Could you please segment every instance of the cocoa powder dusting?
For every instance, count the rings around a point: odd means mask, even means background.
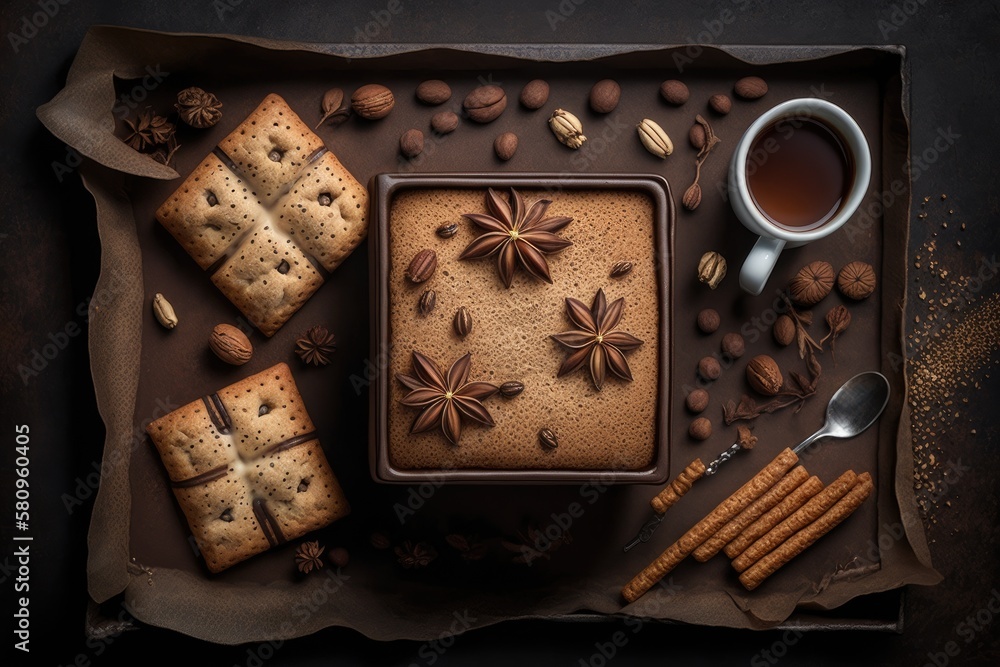
[[[961,237],[966,228],[964,221],[957,224],[954,203],[940,204],[947,199],[943,194],[937,202],[926,196],[920,205],[918,221],[937,229],[916,254],[911,267],[911,298],[923,315],[916,315],[907,328],[909,400],[914,458],[914,487],[918,503],[926,524],[936,524],[938,512],[946,510],[959,492],[961,468],[956,466],[960,457],[948,449],[949,442],[956,437],[977,437],[975,425],[969,423],[965,412],[971,396],[989,381],[995,353],[1000,347],[1000,280],[995,257],[969,254],[959,269],[945,266],[938,249],[944,245],[961,247]]]

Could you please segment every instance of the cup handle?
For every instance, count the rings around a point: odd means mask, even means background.
[[[776,263],[778,257],[787,242],[785,240],[766,237],[759,237],[743,264],[739,280],[741,287],[746,291],[756,296],[761,293]]]

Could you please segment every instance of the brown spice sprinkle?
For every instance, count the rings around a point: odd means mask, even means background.
[[[937,525],[939,512],[945,511],[957,493],[956,476],[963,474],[956,466],[956,457],[945,450],[942,441],[960,431],[976,436],[978,430],[968,420],[965,410],[973,393],[987,387],[1000,343],[1000,296],[997,292],[998,268],[992,258],[973,255],[960,255],[961,266],[946,265],[939,252],[941,244],[952,245],[962,238],[966,225],[963,221],[943,229],[941,221],[961,219],[961,208],[943,195],[923,198],[917,218],[937,231],[918,250],[911,265],[908,292],[911,310],[917,311],[907,329],[907,372],[909,376],[909,406],[914,461],[913,482],[918,505],[927,526]]]

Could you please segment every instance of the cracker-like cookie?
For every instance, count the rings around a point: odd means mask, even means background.
[[[250,186],[229,170],[215,154],[209,154],[184,182],[156,212],[156,218],[184,248],[202,269],[207,269],[224,255],[227,249],[245,231],[257,225],[262,219],[263,209]]]
[[[229,259],[212,276],[212,281],[262,333],[270,337],[296,312],[323,283],[323,279],[300,249],[286,237],[266,225],[251,232]]]
[[[367,236],[368,193],[366,188],[350,175],[332,152],[326,152],[315,161],[300,177],[290,191],[277,202],[274,211],[275,224],[286,232],[301,248],[319,261],[325,269],[332,272]]]
[[[279,95],[272,93],[231,133],[219,143],[219,147],[233,162],[239,171],[252,186],[265,205],[270,205],[289,188],[306,166],[313,155],[324,146],[322,141],[297,115]]]
[[[147,430],[167,470],[175,495],[210,572],[219,572],[258,553],[327,525],[349,513],[349,505],[327,461],[288,366],[282,363],[188,404],[149,424]]]

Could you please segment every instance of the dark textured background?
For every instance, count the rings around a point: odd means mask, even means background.
[[[1000,11],[995,3],[919,1],[785,4],[736,0],[707,3],[598,2],[594,0],[459,3],[367,0],[355,3],[254,2],[250,0],[175,0],[169,3],[60,0],[6,0],[1,10],[0,153],[0,250],[3,255],[0,306],[3,406],[2,565],[4,653],[12,646],[12,478],[14,424],[27,423],[32,427],[32,655],[13,664],[130,664],[184,651],[200,664],[286,664],[539,664],[843,664],[998,664],[1000,647],[1000,611],[1000,542],[998,538],[996,381],[988,370],[977,375],[979,386],[960,389],[956,399],[969,398],[958,423],[943,433],[939,445],[949,458],[973,467],[927,529],[935,565],[946,579],[938,587],[907,590],[903,634],[738,632],[707,628],[649,627],[634,636],[626,625],[521,622],[465,634],[449,648],[403,641],[376,645],[351,632],[332,630],[282,646],[213,647],[152,628],[90,643],[84,638],[86,533],[91,498],[68,514],[60,496],[86,484],[104,436],[90,384],[84,316],[97,276],[100,243],[94,226],[94,205],[73,170],[74,157],[37,122],[33,110],[60,90],[70,63],[88,25],[114,24],[168,31],[230,33],[321,42],[548,42],[782,44],[904,44],[908,49],[912,74],[912,137],[914,154],[931,145],[940,130],[950,129],[962,137],[914,182],[914,201],[944,193],[968,225],[960,246],[941,241],[941,262],[972,267],[997,253],[1000,198],[996,191],[997,104],[1000,100],[997,65]],[[65,348],[25,385],[15,369],[51,341]],[[941,227],[939,223],[919,221],[914,210],[910,256]],[[629,637],[610,662],[601,656],[619,629]],[[906,321],[926,320],[927,301],[910,302]],[[386,25],[368,24],[391,5],[400,9]],[[717,35],[710,30],[727,9],[736,17]],[[999,280],[992,278],[977,298],[997,292]],[[32,19],[42,27],[24,29]]]

